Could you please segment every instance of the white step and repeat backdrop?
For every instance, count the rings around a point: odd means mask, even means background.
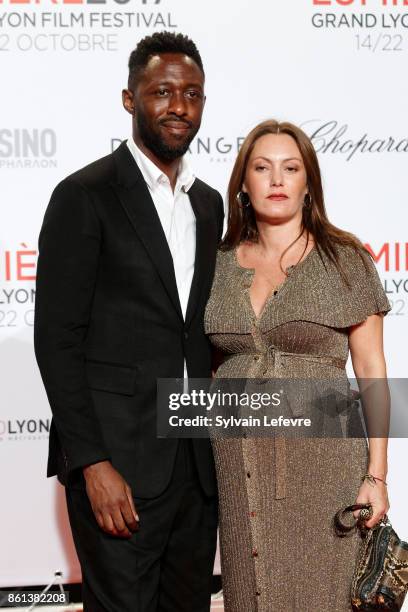
[[[191,147],[190,156],[199,176],[225,193],[230,170],[243,137],[258,122],[271,116],[301,124],[314,141],[323,171],[328,211],[333,222],[357,234],[372,249],[393,310],[385,321],[385,346],[390,376],[407,377],[408,286],[407,181],[408,141],[407,108],[408,0],[194,0],[0,0],[0,173],[1,195],[0,256],[0,361],[1,383],[0,426],[0,485],[1,489],[0,552],[0,586],[46,584],[56,569],[64,572],[65,580],[76,581],[80,577],[68,526],[61,486],[45,477],[50,412],[35,363],[32,346],[37,238],[45,208],[54,185],[70,172],[108,153],[130,134],[130,119],[121,106],[121,90],[127,81],[127,56],[141,37],[158,30],[182,31],[194,38],[203,56],[207,77],[207,102],[202,127]],[[405,440],[390,441],[390,476],[391,517],[396,530],[408,538],[408,526],[404,519],[404,506],[408,503]]]

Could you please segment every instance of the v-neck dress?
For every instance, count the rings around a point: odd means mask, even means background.
[[[367,466],[368,450],[366,438],[277,438],[248,436],[240,438],[216,438],[212,440],[219,489],[220,540],[225,612],[317,612],[345,612],[350,610],[350,584],[359,544],[358,535],[340,539],[334,534],[332,524],[334,513],[340,508],[354,502]],[[364,254],[366,265],[352,247],[340,246],[338,250],[340,262],[351,283],[349,288],[332,262],[314,247],[298,266],[289,268],[287,278],[268,299],[259,317],[255,317],[249,293],[255,271],[239,266],[235,250],[219,251],[213,285],[205,315],[205,329],[213,345],[224,354],[224,360],[216,374],[216,378],[237,378],[334,379],[348,383],[345,367],[349,352],[348,329],[373,314],[389,312],[390,306],[371,258]],[[291,410],[294,415],[300,415],[311,409],[299,393],[293,399]]]

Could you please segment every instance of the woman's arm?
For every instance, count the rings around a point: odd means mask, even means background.
[[[363,399],[363,406],[366,414],[371,410],[372,417],[388,423],[389,413],[389,398],[388,387],[386,383],[386,367],[383,348],[383,317],[380,313],[369,317],[363,322],[349,329],[349,343],[353,367]],[[373,527],[389,509],[389,504],[386,485],[378,480],[373,484],[365,480],[360,487],[356,503],[371,503],[373,507],[373,517],[365,523],[367,527]],[[388,437],[369,437],[369,459],[367,473],[386,481],[388,467],[387,462],[387,455]],[[374,384],[376,380],[381,384],[375,388],[375,404],[378,405],[379,393],[382,397],[380,408],[382,414],[376,414],[376,408],[370,404],[370,385]],[[377,422],[373,424],[377,431],[382,423]],[[379,382],[384,381],[383,385]]]

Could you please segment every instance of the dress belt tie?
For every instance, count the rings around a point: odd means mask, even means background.
[[[295,357],[313,363],[332,365],[340,369],[344,369],[346,365],[346,360],[339,358],[327,356],[308,353],[300,353],[283,351],[273,346],[269,346],[265,352],[260,356],[265,358],[265,366],[263,374],[265,374],[272,369],[280,369],[282,364],[280,359],[283,357]]]
[[[267,373],[271,366],[281,367],[281,357],[295,357],[307,361],[315,363],[321,363],[335,366],[340,369],[344,369],[347,361],[345,359],[308,353],[301,353],[282,351],[274,346],[270,346],[264,351],[237,351],[232,354],[224,355],[222,363],[229,361],[239,355],[252,355],[260,360],[263,359],[265,364],[263,370],[263,374]]]

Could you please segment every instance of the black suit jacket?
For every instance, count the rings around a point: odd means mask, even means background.
[[[36,356],[53,414],[49,447],[48,476],[57,474],[62,483],[74,486],[84,486],[81,467],[108,458],[131,486],[135,496],[148,498],[158,496],[170,480],[178,443],[177,439],[158,439],[156,432],[156,378],[182,377],[185,357],[189,377],[206,377],[210,375],[210,347],[203,328],[203,315],[213,276],[217,245],[222,234],[223,208],[221,195],[197,178],[188,193],[196,218],[196,253],[194,273],[185,322],[181,312],[172,259],[161,224],[147,186],[126,144],[122,143],[115,152],[91,164],[62,181],[53,192],[40,234],[34,335]],[[193,447],[202,486],[208,495],[215,494],[214,468],[209,440],[193,440]]]

